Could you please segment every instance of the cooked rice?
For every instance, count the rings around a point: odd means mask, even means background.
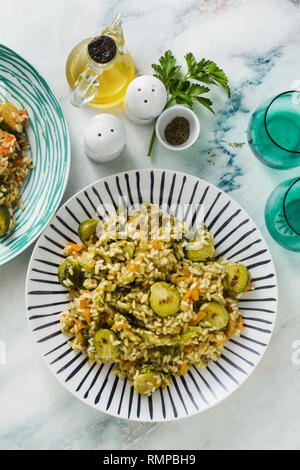
[[[228,327],[218,332],[205,318],[197,324],[197,334],[193,336],[184,347],[178,347],[178,342],[189,326],[197,323],[197,313],[205,308],[210,301],[215,301],[225,305],[230,315],[231,334],[239,335],[242,327],[242,318],[238,306],[238,296],[225,295],[224,288],[225,268],[228,263],[225,259],[218,259],[205,262],[193,262],[185,257],[185,248],[188,242],[187,235],[181,239],[179,235],[185,227],[184,223],[171,219],[162,232],[161,227],[151,228],[150,236],[146,239],[144,229],[146,220],[144,213],[136,212],[127,222],[122,215],[112,216],[105,225],[101,227],[101,233],[84,243],[81,250],[75,252],[73,244],[67,244],[63,254],[70,259],[79,261],[84,273],[83,289],[75,289],[71,281],[67,279],[63,284],[68,288],[71,299],[70,309],[60,313],[61,331],[73,339],[69,343],[74,350],[79,350],[89,357],[90,362],[104,363],[113,361],[102,361],[97,355],[94,340],[95,333],[101,328],[110,328],[118,337],[118,356],[114,361],[115,365],[114,372],[122,379],[127,378],[131,383],[145,365],[154,367],[161,375],[163,388],[172,382],[171,376],[184,375],[189,367],[205,368],[209,360],[218,361],[228,338]],[[181,295],[180,309],[175,316],[160,317],[152,310],[149,300],[149,288],[156,281],[174,282]],[[185,293],[199,286],[200,306],[197,310],[190,299],[184,300]],[[204,244],[212,240],[214,236],[202,225],[196,234],[203,237]],[[120,239],[115,233],[115,227],[120,228],[125,227],[126,239]],[[153,392],[156,384],[146,394]],[[154,205],[151,210],[158,210]]]
[[[10,106],[9,112],[2,113],[2,107],[6,104],[0,105],[0,206],[6,206],[11,216],[10,225],[7,233],[11,232],[16,225],[16,221],[13,215],[13,210],[16,205],[22,209],[24,208],[20,197],[22,189],[32,167],[31,157],[28,154],[29,144],[27,136],[23,131],[23,127],[27,124],[28,118],[26,110],[18,110],[9,103],[5,103]]]

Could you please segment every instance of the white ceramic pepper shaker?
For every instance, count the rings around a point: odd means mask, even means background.
[[[161,81],[152,75],[145,75],[138,77],[131,82],[127,88],[125,104],[125,112],[128,118],[133,122],[137,124],[149,124],[162,113],[167,101],[167,92],[165,87]]]
[[[117,117],[111,114],[99,114],[92,118],[85,127],[84,136],[84,143],[85,151],[89,158],[97,162],[102,163],[110,161],[118,157],[124,149],[126,142],[126,130],[121,120]]]

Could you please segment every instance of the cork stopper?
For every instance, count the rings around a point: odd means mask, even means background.
[[[88,45],[88,52],[90,56],[96,63],[101,64],[105,64],[110,62],[115,57],[117,50],[115,40],[108,36],[103,35],[93,38]]]

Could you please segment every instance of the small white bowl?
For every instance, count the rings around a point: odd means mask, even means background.
[[[161,114],[157,120],[155,129],[157,137],[161,144],[168,149],[177,151],[184,150],[192,146],[196,141],[199,135],[200,131],[200,123],[198,118],[196,114],[189,108],[185,106],[179,105],[175,105],[169,108],[168,108]],[[188,140],[184,144],[178,145],[172,145],[168,143],[165,137],[165,127],[176,117],[184,117],[189,120],[190,128],[190,134]]]

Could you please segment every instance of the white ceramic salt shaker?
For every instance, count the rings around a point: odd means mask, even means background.
[[[165,87],[161,81],[152,75],[145,75],[138,77],[131,82],[127,88],[125,106],[125,112],[128,118],[133,122],[137,124],[149,124],[162,113],[167,101],[167,92]]]
[[[85,127],[84,136],[84,143],[85,151],[89,158],[97,162],[102,163],[110,161],[118,157],[124,149],[126,142],[126,130],[121,120],[117,117],[111,114],[99,114],[92,118]]]

